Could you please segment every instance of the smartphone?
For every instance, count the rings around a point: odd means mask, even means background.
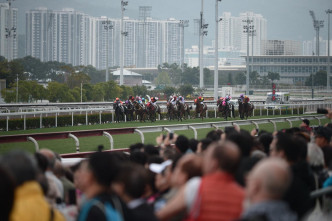
[[[71,205],[76,205],[76,189],[69,189],[68,192],[68,204]]]
[[[328,110],[323,108],[317,108],[317,114],[328,114]]]
[[[169,134],[169,139],[172,140],[174,136],[174,135],[171,131]]]
[[[258,127],[257,129],[256,127],[256,133],[260,132],[259,131]]]

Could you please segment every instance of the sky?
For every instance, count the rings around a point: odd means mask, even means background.
[[[312,19],[308,10],[314,10],[317,20],[325,20],[325,25],[320,34],[323,39],[327,39],[327,15],[325,11],[332,8],[332,0],[222,0],[219,4],[219,16],[224,12],[231,12],[233,16],[238,16],[240,12],[252,11],[257,14],[260,14],[267,19],[267,38],[272,40],[312,40],[315,35]],[[181,19],[190,21],[189,26],[186,30],[185,35],[186,47],[198,43],[198,36],[194,36],[194,24],[193,20],[199,18],[201,7],[201,0],[128,0],[128,5],[124,15],[133,18],[138,18],[138,12],[139,6],[152,6],[151,18],[164,19],[170,18]],[[39,7],[46,7],[50,9],[57,10],[64,8],[74,8],[74,9],[96,17],[102,16],[106,16],[114,18],[120,18],[120,4],[121,0],[14,0],[12,6],[19,8],[19,33],[24,35],[25,29],[25,11]],[[215,0],[204,0],[204,17],[209,25],[207,38],[205,40],[206,44],[210,44],[214,38],[215,24],[214,20],[215,16]],[[8,0],[0,0],[0,2],[5,2]]]

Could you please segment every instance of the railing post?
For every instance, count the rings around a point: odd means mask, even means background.
[[[163,126],[163,130],[167,131],[169,133],[173,132],[171,131],[173,130],[168,129],[170,128],[164,127]]]
[[[217,113],[216,108],[214,108],[215,116],[216,119],[217,117]]]
[[[262,116],[262,106],[260,106],[260,116]]]
[[[86,125],[88,125],[88,112],[86,110]]]
[[[274,131],[277,131],[277,127],[275,122],[271,120],[268,121],[272,123],[274,127]]]
[[[194,132],[194,138],[197,139],[197,132],[196,128],[195,128],[192,126],[188,126],[188,128],[193,130]]]
[[[76,152],[79,153],[80,151],[79,142],[78,138],[74,135],[70,133],[69,133],[68,137],[72,138],[73,140],[74,138],[76,148]]]
[[[293,127],[292,122],[288,119],[285,120],[289,123],[291,129]]]
[[[114,141],[112,136],[110,135],[112,134],[107,133],[109,132],[103,131],[103,135],[107,137],[108,139],[109,137],[110,145],[110,150],[113,150],[114,148]]]
[[[42,128],[42,114],[40,114],[40,128]]]
[[[72,112],[72,126],[74,126],[74,112]]]
[[[29,136],[28,138],[27,136],[27,140],[33,142],[33,143],[35,147],[35,152],[38,152],[39,151],[39,147],[38,143],[34,138]]]
[[[57,119],[58,113],[55,113],[55,127],[57,127],[58,121]]]
[[[26,114],[24,114],[24,130],[26,130]]]
[[[99,111],[99,123],[100,125],[102,121],[101,120],[101,111]]]
[[[217,125],[213,124],[210,125],[215,128],[217,131],[219,128]]]
[[[257,130],[258,128],[259,130],[259,126],[258,123],[254,122],[256,121],[251,121],[253,125],[254,124]]]
[[[114,123],[114,111],[111,111],[112,115],[112,123]]]
[[[317,121],[318,119],[319,126],[321,126],[321,121],[318,117],[314,117]]]
[[[141,143],[144,144],[144,136],[143,132],[137,129],[135,129],[135,133],[138,133],[140,135],[141,139]]]

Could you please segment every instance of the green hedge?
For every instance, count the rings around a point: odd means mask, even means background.
[[[10,119],[8,127],[9,130],[24,130],[24,118],[18,118],[16,119]],[[57,117],[57,126],[59,127],[72,126],[72,115],[61,115]],[[40,117],[33,117],[29,118],[26,118],[26,129],[33,129],[40,128]],[[45,128],[55,127],[55,116],[49,116],[45,117],[42,117],[42,127]],[[86,125],[86,114],[80,114],[78,115],[74,115],[74,125]],[[88,124],[99,124],[99,112],[94,114],[88,114]],[[265,109],[259,110],[261,109],[254,109],[255,116],[260,116],[260,111],[262,114],[262,116],[267,116],[267,111],[269,116],[273,116],[273,110],[269,109],[269,110]],[[101,113],[101,123],[107,123],[112,122],[112,113]],[[274,109],[274,115],[276,116],[280,115],[280,110],[282,115],[287,115],[292,114],[292,109]],[[6,119],[0,119],[0,130],[6,130]],[[293,109],[293,114],[303,114],[306,109],[302,108],[297,109],[297,108]],[[215,114],[214,110],[208,110],[208,118],[214,118]],[[163,112],[161,115],[161,119],[167,119],[167,112]],[[191,111],[190,114],[191,118],[193,118],[195,114],[195,111]],[[235,110],[235,117],[239,117],[238,110]],[[217,117],[221,118],[221,112],[217,112]],[[134,118],[137,119],[135,115],[134,114]]]

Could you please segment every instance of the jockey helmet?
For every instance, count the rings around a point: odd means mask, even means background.
[[[173,97],[176,101],[177,97],[176,96]]]
[[[157,102],[158,98],[159,97],[154,97],[154,101],[155,99]]]
[[[243,98],[244,96],[244,94],[240,94],[240,97]]]
[[[199,96],[198,99],[201,100],[202,98],[203,97]]]
[[[119,98],[116,98],[116,101],[119,101]]]
[[[145,98],[142,98],[142,101],[145,101]]]
[[[128,104],[129,103],[127,99],[125,102],[125,104]]]

